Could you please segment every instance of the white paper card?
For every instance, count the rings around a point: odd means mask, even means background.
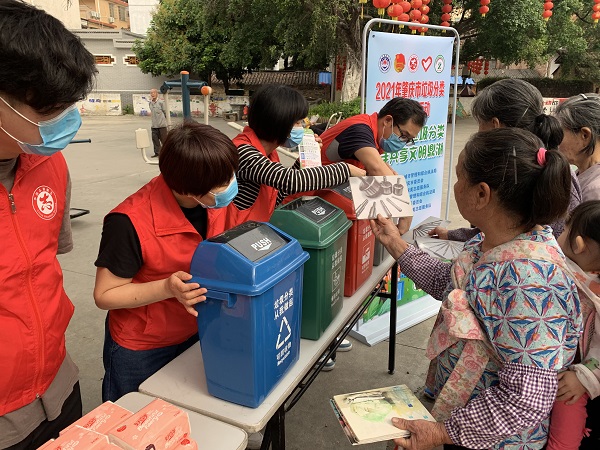
[[[350,184],[352,192],[353,201],[357,219],[375,219],[379,213],[384,217],[393,218],[408,217],[413,216],[413,211],[405,179],[402,175],[394,175],[392,176],[376,176],[354,177],[350,177]]]

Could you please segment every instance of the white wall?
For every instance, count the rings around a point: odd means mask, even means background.
[[[149,27],[153,14],[159,3],[159,0],[129,0],[130,29],[134,33],[146,35],[148,27]]]
[[[72,0],[70,6],[67,8],[68,0],[24,0],[28,3],[36,7],[45,11],[49,14],[60,20],[68,29],[81,29],[81,22],[79,10],[79,0]]]

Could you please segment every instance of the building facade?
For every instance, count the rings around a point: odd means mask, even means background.
[[[79,0],[79,11],[81,24],[80,28],[89,29],[114,29],[116,30],[121,29],[130,30],[129,4],[121,0]]]
[[[159,0],[129,0],[129,9],[131,29],[132,32],[138,34],[146,35],[155,10],[159,4]]]
[[[110,103],[116,103],[116,98],[111,95],[119,95],[121,105],[133,105],[133,94],[148,94],[150,89],[160,87],[167,78],[163,77],[155,77],[150,74],[143,74],[138,65],[138,60],[131,48],[135,41],[144,37],[125,30],[103,30],[81,29],[72,31],[80,38],[87,49],[94,55],[98,72],[94,91],[80,109],[83,114],[102,113],[106,106],[109,113],[121,114],[121,109],[117,109],[116,105],[104,105]]]
[[[25,0],[25,2],[45,11],[49,14],[58,19],[69,29],[78,29],[82,27],[79,12],[78,0]]]

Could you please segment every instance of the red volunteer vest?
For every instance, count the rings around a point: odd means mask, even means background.
[[[370,114],[372,115],[364,114],[356,115],[342,121],[338,124],[330,128],[320,135],[322,140],[321,159],[323,165],[331,164],[340,161],[331,161],[327,155],[327,150],[330,145],[337,137],[340,134],[352,125],[360,124],[364,124],[370,127],[373,133],[376,147],[380,154],[384,152],[379,146],[379,142],[377,142],[378,128],[377,123],[378,117],[377,113]],[[349,164],[352,164],[363,169],[365,168],[363,164],[360,161],[352,159],[344,159],[343,161]]]
[[[276,206],[277,197],[279,191],[272,187],[265,185],[261,185],[258,195],[253,205],[249,208],[245,210],[240,210],[232,203],[227,207],[226,229],[232,228],[244,222],[251,220],[263,222],[268,222]],[[241,133],[233,139],[234,144],[238,147],[242,145],[250,145],[256,148],[272,162],[279,162],[280,160],[277,151],[273,150],[270,155],[267,156],[265,151],[254,131],[250,127],[245,127],[242,133]]]
[[[192,256],[202,238],[183,213],[173,194],[160,174],[110,212],[126,214],[130,219],[138,235],[142,250],[143,266],[133,278],[135,284],[168,278],[173,273],[181,270],[189,273]],[[144,350],[164,347],[181,343],[197,333],[197,325],[196,318],[189,314],[176,298],[170,298],[143,307],[124,309],[114,309],[109,312],[109,327],[112,338],[121,346],[133,350]],[[211,237],[224,231],[225,208],[221,209],[208,209],[208,225],[207,236]]]
[[[44,394],[56,375],[65,357],[65,332],[74,309],[63,288],[63,275],[57,258],[58,240],[65,211],[65,204],[68,175],[67,166],[62,154],[58,153],[50,157],[20,154],[11,199],[4,186],[0,184],[0,357],[3,366],[0,372],[0,417],[34,401],[36,396]]]

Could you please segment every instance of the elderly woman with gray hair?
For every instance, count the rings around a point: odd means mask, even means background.
[[[570,163],[576,165],[578,169],[577,175],[582,191],[582,200],[600,200],[600,94],[589,93],[576,95],[558,105],[555,115],[563,129],[564,136],[560,146],[561,152],[566,156]]]
[[[517,79],[502,79],[481,90],[472,105],[471,112],[479,125],[479,131],[485,131],[497,128],[519,128],[527,130],[539,137],[547,149],[555,149],[564,142],[564,128],[556,118],[543,113],[543,98],[539,90],[531,84],[523,80]],[[429,233],[445,240],[466,241],[480,232],[477,228],[464,228],[453,230],[448,230],[442,227],[437,227]],[[571,182],[571,191],[568,214],[582,201],[581,189],[577,177],[573,174]],[[549,224],[553,231],[554,236],[558,238],[564,229],[565,217],[559,217],[553,223]]]

